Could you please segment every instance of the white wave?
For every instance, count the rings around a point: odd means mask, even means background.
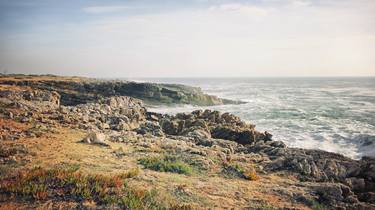
[[[152,108],[151,111],[173,114],[180,112],[188,112],[198,109],[213,109],[238,115],[244,120],[257,125],[257,129],[262,131],[266,130],[273,133],[275,140],[282,140],[289,146],[316,149],[339,153],[352,158],[359,158],[364,155],[375,155],[375,145],[361,146],[362,136],[375,136],[375,79],[330,79],[321,80],[307,79],[234,79],[216,81],[208,80],[187,81],[183,84],[193,84],[200,87],[206,92],[220,97],[244,101],[247,104],[204,107],[186,106],[170,107],[160,107]]]

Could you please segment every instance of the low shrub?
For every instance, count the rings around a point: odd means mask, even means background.
[[[169,172],[189,175],[193,173],[193,168],[188,164],[184,162],[180,159],[174,156],[163,156],[159,157],[148,157],[139,159],[139,163],[145,167],[145,168],[157,171],[165,172]]]

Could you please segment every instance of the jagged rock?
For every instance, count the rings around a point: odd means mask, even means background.
[[[329,206],[330,206],[334,207],[338,209],[343,208],[341,209],[346,209],[347,206],[359,203],[358,199],[350,189],[350,188],[342,184],[330,183],[331,184],[326,183],[328,184],[321,184],[316,187],[315,188],[316,192],[319,197],[319,201]]]
[[[272,141],[272,139],[273,135],[266,131],[264,133],[264,141]]]
[[[140,134],[144,135],[145,134],[150,134],[154,136],[160,136],[158,137],[164,136],[164,134],[160,126],[157,122],[150,122],[148,121],[140,125],[140,127],[136,129],[137,133]]]
[[[365,190],[366,186],[365,180],[362,178],[350,177],[352,178],[348,178],[345,180],[345,184],[349,186],[349,187],[355,191],[361,191]]]
[[[360,163],[361,165],[359,175],[361,177],[363,177],[371,181],[375,182],[375,157],[371,157],[363,156]]]
[[[174,121],[166,120],[161,120],[160,124],[163,130],[166,134],[173,135],[177,135],[179,130],[178,126],[179,126],[178,122]]]
[[[67,115],[74,121],[80,121],[85,123],[87,125],[81,125],[78,127],[85,129],[89,128],[100,129],[109,129],[121,131],[122,130],[131,130],[139,127],[139,125],[145,121],[145,116],[146,110],[144,106],[143,108],[143,103],[139,100],[124,96],[114,97],[102,99],[97,103],[90,103],[77,105],[76,107],[70,107],[63,111],[70,110]]]
[[[237,116],[227,113],[222,114],[218,111],[204,110],[206,111],[197,110],[190,113],[179,113],[174,116],[165,115],[158,117],[161,127],[166,134],[187,136],[197,138],[213,138],[230,140],[242,144],[252,144],[258,141],[271,141],[272,135],[267,132],[262,134],[254,129],[254,125],[243,122]]]
[[[160,118],[162,118],[162,114],[151,112],[147,112],[146,115],[146,119],[150,121],[159,121]]]
[[[0,98],[6,98],[6,101],[2,100],[4,104],[4,102],[19,108],[30,110],[42,110],[55,109],[59,107],[60,103],[60,96],[57,92],[53,91],[43,90],[0,90]]]
[[[192,137],[198,139],[206,139],[211,138],[211,134],[206,130],[198,127],[193,127],[189,129],[185,129],[183,133],[181,134],[188,137]]]
[[[255,142],[256,138],[255,131],[251,130],[245,130],[243,131],[237,128],[235,128],[224,126],[219,126],[212,129],[211,134],[213,138],[223,139],[235,141],[238,143],[243,144],[251,144]]]

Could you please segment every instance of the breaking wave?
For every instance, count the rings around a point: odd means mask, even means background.
[[[280,140],[292,147],[297,147],[313,149],[320,149],[332,152],[340,153],[346,156],[357,159],[363,156],[375,156],[375,78],[266,78],[232,79],[208,79],[143,79],[154,82],[177,83],[201,87],[207,93],[228,99],[241,100],[248,103],[236,105],[226,105],[210,107],[181,106],[169,107],[154,107],[150,110],[165,113],[171,113],[183,112],[206,108],[219,110],[225,112],[230,112],[239,116],[243,119],[257,125],[258,130],[266,130],[273,134],[275,140]]]

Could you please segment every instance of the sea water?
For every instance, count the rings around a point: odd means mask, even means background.
[[[273,134],[273,139],[285,142],[288,146],[312,149],[319,149],[342,154],[349,157],[357,159],[363,156],[375,156],[375,77],[366,78],[226,78],[189,78],[141,79],[150,82],[184,84],[200,87],[206,93],[229,99],[244,101],[244,104],[203,107],[181,105],[177,106],[163,106],[150,108],[151,111],[173,114],[179,112],[187,112],[197,109],[212,109],[232,113],[239,116],[244,120],[256,125],[258,131],[267,131]]]

